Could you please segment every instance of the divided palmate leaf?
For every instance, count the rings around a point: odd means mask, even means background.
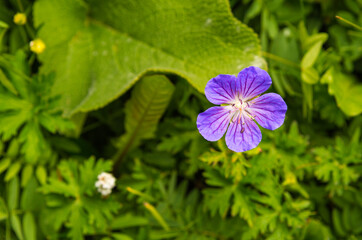
[[[68,235],[70,239],[76,240],[80,239],[84,239],[83,235],[93,233],[96,229],[102,233],[109,225],[109,220],[116,211],[120,208],[120,204],[111,196],[102,199],[99,194],[95,194],[96,190],[94,184],[97,179],[97,175],[104,171],[110,171],[112,166],[111,162],[92,157],[80,164],[76,159],[62,160],[58,166],[58,175],[52,175],[47,183],[38,189],[41,193],[45,194],[48,214],[43,217],[48,229],[55,229],[57,232],[62,225],[69,229]]]
[[[67,116],[80,111],[88,111],[102,107],[122,94],[144,74],[151,71],[175,73],[185,78],[200,91],[203,91],[208,80],[220,73],[229,74],[236,74],[242,69],[250,65],[265,67],[265,63],[261,56],[261,50],[256,34],[250,29],[236,20],[231,14],[228,0],[211,0],[195,1],[191,0],[159,1],[152,0],[138,1],[128,0],[124,1],[108,0],[104,1],[92,0],[88,1],[60,0],[56,1],[44,0],[38,0],[34,7],[34,15],[36,26],[40,26],[39,37],[44,40],[47,47],[46,51],[39,56],[43,64],[42,72],[56,71],[57,75],[56,82],[53,89],[54,93],[63,95],[62,106]]]
[[[125,125],[126,133],[119,139],[118,145],[120,149],[117,158],[122,158],[127,152],[130,149],[138,144],[140,140],[152,137],[154,132],[156,129],[158,122],[166,108],[174,91],[174,87],[170,81],[163,75],[154,75],[145,77],[136,85],[132,92],[132,96],[126,104],[125,110],[126,114]]]

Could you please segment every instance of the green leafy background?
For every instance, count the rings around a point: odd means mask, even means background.
[[[200,240],[252,240],[256,239],[279,240],[362,240],[362,142],[361,138],[362,114],[362,0],[304,0],[297,1],[277,0],[145,0],[141,1],[123,0],[0,0],[0,239],[16,239],[25,240],[58,239],[147,240],[151,239]],[[255,149],[242,153],[234,153],[227,148],[224,140],[209,143],[197,132],[196,121],[198,114],[212,106],[205,98],[204,87],[209,79],[219,74],[236,74],[247,66],[258,66],[268,71],[273,81],[270,91],[280,94],[288,105],[285,124],[275,131],[262,129],[263,139]],[[102,196],[94,185],[100,172],[111,172],[116,178],[116,185],[109,196]],[[31,51],[30,40],[43,40],[46,49],[38,53]],[[15,13],[25,13],[27,20],[25,25],[16,24]]]

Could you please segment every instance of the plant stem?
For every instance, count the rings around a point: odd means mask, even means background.
[[[300,70],[300,66],[296,63],[288,60],[286,59],[273,54],[263,51],[262,54],[263,56],[272,60],[274,60],[289,66],[296,68]]]
[[[357,29],[360,31],[362,31],[362,27],[358,26],[357,24],[353,23],[350,21],[342,17],[338,16],[336,16],[336,18],[346,23],[347,24],[348,24]]]
[[[150,211],[150,212],[153,216],[159,223],[164,229],[164,230],[169,231],[170,229],[167,223],[166,222],[156,209],[155,207],[147,202],[144,202],[144,205],[146,209]]]
[[[24,12],[24,9],[22,4],[20,0],[17,0],[17,3],[20,11],[23,12]]]

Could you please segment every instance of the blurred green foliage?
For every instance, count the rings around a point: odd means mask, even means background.
[[[361,139],[362,117],[362,0],[291,1],[283,0],[204,0],[143,1],[43,0],[0,0],[0,239],[104,239],[126,240],[171,239],[224,240],[228,239],[309,240],[346,239],[351,240],[362,239],[362,143]],[[267,69],[273,80],[272,91],[282,95],[288,106],[285,124],[275,131],[263,130],[263,140],[257,148],[244,153],[230,152],[222,139],[214,144],[203,139],[196,129],[196,116],[210,106],[202,92],[207,81],[218,74],[235,74],[250,64]],[[100,172],[112,172],[117,178],[117,186],[109,196],[98,194],[95,183]],[[26,25],[13,20],[16,13],[25,13]]]

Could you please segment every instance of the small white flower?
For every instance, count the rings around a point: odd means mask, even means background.
[[[95,186],[102,195],[105,196],[109,195],[112,191],[112,188],[114,188],[116,179],[115,178],[112,174],[104,172],[103,172],[97,176],[98,180],[95,184]]]

